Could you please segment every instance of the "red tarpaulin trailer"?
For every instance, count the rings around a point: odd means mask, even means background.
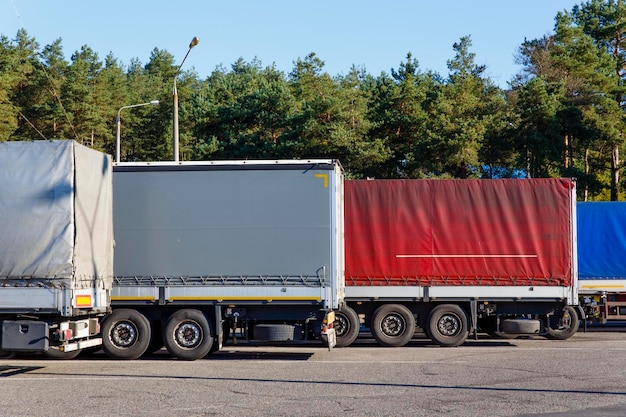
[[[519,180],[503,180],[494,181],[474,180],[411,180],[347,181],[345,185],[346,271],[347,285],[571,285],[572,275],[571,264],[570,181],[545,179]]]
[[[557,339],[566,339],[576,332],[582,312],[577,305],[575,197],[575,181],[570,179],[524,179],[442,180],[426,179],[422,180],[353,180],[345,182],[346,305],[336,313],[335,327],[339,345],[347,345],[356,339],[360,326],[368,327],[378,343],[387,346],[402,346],[410,341],[417,325],[432,341],[445,346],[457,346],[464,343],[469,334],[481,332],[510,337],[520,334],[538,334]]]

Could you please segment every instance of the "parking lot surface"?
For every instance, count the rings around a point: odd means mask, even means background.
[[[219,415],[242,416],[467,416],[626,416],[626,328],[592,329],[564,341],[553,341],[539,337],[509,340],[480,337],[456,348],[437,347],[418,335],[409,345],[401,348],[382,348],[366,337],[361,338],[352,346],[329,351],[317,344],[282,346],[226,345],[224,350],[197,361],[189,362],[172,359],[165,350],[136,361],[110,360],[100,351],[69,361],[56,361],[34,356],[22,356],[0,360],[0,416],[198,416]]]

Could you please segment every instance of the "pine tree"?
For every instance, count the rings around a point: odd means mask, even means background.
[[[437,90],[439,83],[435,75],[420,72],[418,61],[412,57],[412,53],[408,53],[405,61],[400,63],[398,70],[391,70],[391,76],[385,73],[376,78],[375,85],[371,90],[369,117],[372,123],[370,134],[371,140],[380,141],[381,145],[389,149],[389,156],[378,175],[382,177],[418,177],[426,175],[431,171],[432,159],[425,142],[424,127],[428,116],[427,109],[431,102],[433,93]]]
[[[429,109],[429,116],[426,125],[426,141],[422,152],[431,162],[430,170],[437,175],[451,176],[458,178],[484,177],[487,164],[481,157],[487,157],[493,153],[482,151],[489,146],[488,139],[497,125],[502,123],[500,115],[504,108],[504,96],[485,74],[486,67],[475,63],[475,54],[470,52],[471,42],[470,36],[465,36],[452,46],[455,52],[454,58],[448,61],[449,76],[447,82],[440,88]]]
[[[603,98],[610,97],[614,99],[615,103],[623,109],[626,92],[626,49],[624,45],[626,36],[626,5],[624,0],[590,0],[572,8],[571,19],[584,33],[592,38],[598,50],[611,59],[610,69],[613,73],[612,82],[601,91]],[[625,144],[624,135],[624,125],[617,120],[621,120],[621,115],[613,109],[610,111],[614,122],[604,126],[606,140],[611,143],[610,164],[610,200],[617,200],[619,196],[620,172],[623,166],[620,156],[620,149],[624,149]]]

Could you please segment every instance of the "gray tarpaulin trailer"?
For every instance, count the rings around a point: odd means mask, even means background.
[[[342,305],[344,293],[343,202],[343,176],[340,164],[333,160],[280,160],[276,161],[249,161],[129,163],[117,164],[114,169],[115,275],[112,297],[113,315],[106,320],[103,330],[105,351],[113,357],[132,358],[165,345],[172,355],[193,360],[219,348],[226,337],[235,342],[239,338],[270,341],[303,340],[314,337],[334,345],[332,310]]]
[[[0,143],[0,248],[0,349],[5,352],[24,351],[46,351],[49,355],[67,357],[77,354],[81,348],[95,346],[101,343],[98,333],[98,320],[108,311],[113,272],[112,166],[110,157],[72,141],[30,141]]]

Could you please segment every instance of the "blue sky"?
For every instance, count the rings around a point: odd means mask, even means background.
[[[551,0],[529,0],[514,2],[508,0],[440,1],[399,0],[388,2],[365,0],[319,0],[312,2],[273,0],[185,1],[102,1],[0,0],[0,33],[12,39],[21,26],[43,47],[61,37],[66,60],[84,45],[91,47],[102,61],[110,51],[121,64],[128,65],[133,57],[146,64],[154,48],[169,51],[178,63],[182,60],[193,37],[198,36],[201,42],[192,50],[184,64],[183,70],[194,69],[201,78],[206,77],[220,64],[228,68],[240,57],[249,62],[256,57],[265,67],[274,64],[279,70],[290,73],[296,60],[313,52],[325,62],[325,70],[332,75],[346,74],[353,64],[365,68],[372,76],[398,68],[409,52],[417,59],[421,70],[432,70],[447,76],[446,62],[454,56],[452,45],[463,36],[470,35],[477,64],[486,65],[488,77],[503,88],[520,67],[514,63],[514,57],[524,38],[533,39],[553,32],[556,12],[570,9],[583,1]]]

